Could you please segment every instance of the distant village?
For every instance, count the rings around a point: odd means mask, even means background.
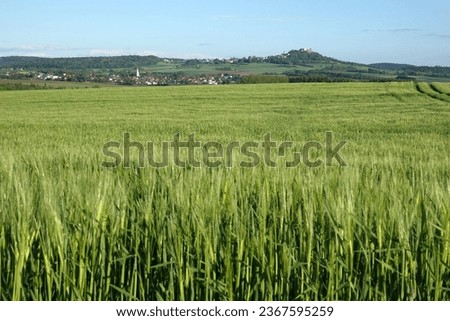
[[[83,75],[79,75],[75,73],[45,73],[39,72],[27,75],[27,79],[31,80],[50,81],[68,81],[87,82],[110,83],[120,85],[153,86],[184,85],[215,85],[235,83],[239,81],[240,77],[239,75],[224,73],[213,75],[192,75],[174,74],[170,73],[166,74],[142,74],[137,67],[135,75],[125,74],[114,74],[107,76],[101,74],[91,73],[93,72]],[[5,74],[6,78],[10,77],[12,79],[23,78],[21,77],[17,77],[17,74],[13,75],[14,71],[12,69],[9,73]]]
[[[243,65],[251,63],[261,63],[268,62],[279,63],[289,58],[290,53],[284,53],[280,55],[268,57],[256,57],[256,56],[240,58],[208,59],[173,59],[161,58],[162,62],[175,67],[173,72],[151,72],[137,68],[133,69],[129,68],[120,68],[107,70],[100,68],[88,68],[81,70],[72,69],[71,71],[64,71],[58,68],[40,68],[24,70],[23,68],[0,69],[0,79],[48,81],[85,82],[102,83],[108,83],[120,85],[137,86],[157,86],[180,85],[215,85],[239,83],[242,77],[237,72],[232,72],[233,66],[238,65]],[[194,70],[199,68],[203,65],[216,65],[217,74],[200,74],[196,72],[177,72],[177,68]],[[312,54],[314,52],[309,48],[303,48],[298,52]]]
[[[49,81],[55,82],[59,81],[68,82],[81,82],[104,83],[132,86],[158,86],[181,85],[216,85],[238,83],[242,77],[238,74],[230,72],[231,68],[222,70],[219,68],[216,74],[200,74],[180,72],[157,73],[145,71],[141,71],[139,68],[133,69],[128,69],[103,71],[87,70],[78,71],[74,70],[70,71],[57,71],[57,69],[42,71],[38,71],[26,70],[21,68],[0,69],[0,79],[22,80]],[[196,69],[201,64],[213,64],[214,62],[207,59],[194,60],[194,65],[192,61],[188,61],[191,65],[183,61],[188,68]],[[231,64],[235,62],[231,59],[226,59],[219,61]],[[173,61],[165,60],[163,62],[176,64]]]
[[[235,75],[229,74],[205,75],[200,75],[196,76],[194,75],[172,74],[153,74],[148,75],[140,73],[139,68],[136,68],[136,75],[132,77],[122,77],[119,75],[113,75],[108,78],[108,82],[127,85],[153,86],[176,85],[215,85],[232,83],[237,81],[239,77]]]

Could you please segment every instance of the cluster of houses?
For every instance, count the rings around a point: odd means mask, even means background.
[[[136,76],[131,78],[131,84],[136,85],[156,86],[167,85],[212,85],[227,84],[239,81],[238,80],[238,77],[234,75],[229,74],[207,75],[197,75],[199,76],[191,75],[168,74],[148,75],[141,75],[138,68],[136,71]],[[119,77],[110,77],[109,81],[114,82],[120,84],[125,84],[123,79]],[[130,82],[130,78],[125,81]]]
[[[60,80],[65,81],[67,81],[66,74],[67,73],[63,73],[60,77],[60,75],[56,75],[52,73],[44,74],[46,73],[38,73],[36,76],[36,78],[40,80],[44,80],[49,81],[47,80],[56,81]]]
[[[141,73],[138,68],[135,74],[120,74],[120,73],[109,75],[93,73],[76,73],[38,72],[31,72],[26,75],[17,73],[10,71],[6,74],[0,75],[4,79],[24,79],[46,81],[62,81],[85,82],[110,83],[121,85],[144,86],[157,86],[180,85],[215,85],[237,83],[240,79],[240,75],[222,73],[215,75],[188,75],[173,73],[167,73],[153,74]]]

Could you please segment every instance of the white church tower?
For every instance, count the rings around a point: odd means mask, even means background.
[[[139,78],[140,78],[140,73],[138,67],[136,70],[136,77]]]

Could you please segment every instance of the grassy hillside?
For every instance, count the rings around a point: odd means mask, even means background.
[[[111,88],[0,92],[0,285],[0,300],[411,300],[450,300],[450,172],[448,151],[450,147],[450,104],[421,93],[414,83],[343,83],[337,84],[289,84],[203,87]],[[275,142],[292,141],[297,148],[310,140],[324,143],[326,131],[333,131],[334,144],[341,140],[348,141],[341,153],[348,166],[342,167],[334,160],[332,166],[286,168],[283,157],[278,157],[275,168],[262,164],[252,168],[240,168],[237,162],[248,158],[236,153],[232,168],[178,167],[172,163],[167,168],[138,167],[135,152],[131,168],[104,169],[101,162],[111,159],[102,153],[103,145],[109,141],[123,142],[123,133],[129,132],[133,141],[163,143],[179,132],[184,141],[192,133],[202,142],[261,141],[267,132]],[[315,150],[310,156],[323,159],[325,150]],[[156,156],[161,156],[160,148],[156,148]]]

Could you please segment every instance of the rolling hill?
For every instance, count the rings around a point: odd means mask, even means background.
[[[249,56],[249,57],[221,59],[194,59],[162,58],[154,56],[77,57],[71,58],[49,58],[16,56],[6,57],[0,57],[0,79],[44,79],[38,75],[51,75],[51,79],[56,78],[69,81],[76,81],[109,82],[112,76],[121,77],[120,84],[140,84],[132,79],[139,67],[141,77],[171,78],[165,84],[178,84],[177,80],[181,77],[203,77],[227,74],[237,76],[235,79],[251,75],[282,75],[288,77],[290,81],[295,82],[315,81],[319,82],[328,81],[408,81],[412,80],[427,81],[450,81],[450,67],[440,67],[416,66],[404,64],[380,63],[366,65],[352,62],[348,62],[325,56],[311,49],[303,48],[276,55],[264,57]]]

